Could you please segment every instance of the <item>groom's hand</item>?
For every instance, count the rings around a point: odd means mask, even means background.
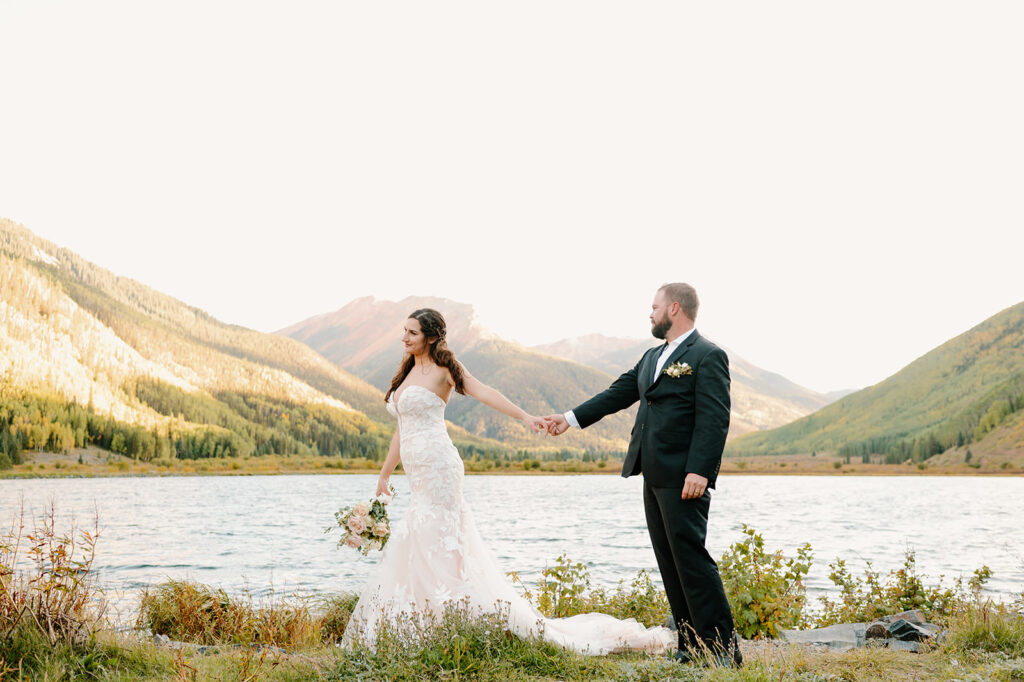
[[[558,436],[565,432],[570,427],[564,416],[560,414],[545,416],[544,419],[547,423],[547,430],[549,435]]]
[[[697,499],[701,497],[707,489],[708,479],[696,473],[688,473],[685,478],[681,496],[683,500],[693,499]]]

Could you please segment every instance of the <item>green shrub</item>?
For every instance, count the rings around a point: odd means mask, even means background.
[[[740,635],[748,639],[777,636],[781,629],[798,627],[804,623],[803,608],[806,602],[806,594],[803,579],[810,570],[812,551],[810,545],[806,543],[797,549],[797,556],[787,558],[779,551],[769,553],[765,551],[763,537],[744,523],[742,530],[745,538],[733,544],[719,561],[719,568],[732,611],[735,626]]]
[[[830,563],[830,579],[840,590],[840,597],[835,601],[826,595],[818,598],[824,609],[817,619],[817,625],[822,626],[843,622],[870,622],[884,616],[918,608],[930,619],[944,619],[964,610],[980,601],[982,588],[992,574],[987,565],[977,569],[965,588],[960,578],[949,588],[943,588],[941,575],[937,585],[928,586],[917,572],[915,551],[907,549],[903,566],[892,570],[884,577],[867,562],[863,580],[851,574],[844,560],[838,559]]]

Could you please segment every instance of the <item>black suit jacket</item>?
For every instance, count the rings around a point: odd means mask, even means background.
[[[625,478],[642,472],[645,479],[653,487],[682,487],[686,473],[696,473],[707,478],[712,489],[719,471],[730,420],[730,379],[726,352],[694,331],[674,350],[657,378],[652,375],[663,346],[658,346],[647,351],[634,368],[622,374],[609,388],[573,409],[580,426],[585,428],[606,416],[640,402],[622,473]],[[689,364],[693,373],[674,378],[664,374],[664,369],[677,362]]]

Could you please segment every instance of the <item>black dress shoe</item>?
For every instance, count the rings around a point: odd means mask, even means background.
[[[719,652],[711,656],[709,666],[725,668],[732,668],[739,667],[741,664],[734,661],[734,656],[726,652]]]
[[[695,659],[691,652],[687,650],[676,650],[672,658],[677,662],[683,664],[687,664],[694,663]]]

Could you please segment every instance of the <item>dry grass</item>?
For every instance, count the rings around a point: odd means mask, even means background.
[[[170,580],[143,592],[137,627],[166,636],[173,640],[202,645],[232,644],[270,646],[293,650],[309,649],[322,643],[340,641],[356,601],[356,596],[351,594],[313,600],[270,598],[257,603],[249,594],[231,598],[225,591],[189,581]]]
[[[98,518],[94,522],[93,531],[71,527],[66,533],[59,533],[56,529],[54,508],[52,504],[30,530],[26,530],[25,512],[23,508],[12,522],[10,529],[0,538],[0,639],[10,639],[18,630],[34,630],[52,646],[60,644],[74,645],[84,641],[94,632],[102,618],[102,609],[95,609],[96,597],[90,575],[98,533]],[[18,568],[23,562],[31,567],[27,570]]]

